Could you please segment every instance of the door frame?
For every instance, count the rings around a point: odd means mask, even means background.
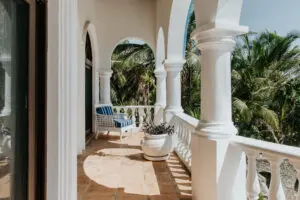
[[[46,115],[45,117],[46,109],[45,95],[46,87],[46,24],[47,26],[46,15],[47,5],[45,0],[25,0],[29,6],[29,45],[28,58],[29,56],[28,65],[28,155],[28,200],[39,200],[45,199],[45,155],[46,149],[45,145],[46,143],[45,139],[46,131],[45,127]]]

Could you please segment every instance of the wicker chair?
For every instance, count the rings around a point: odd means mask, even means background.
[[[108,135],[110,131],[116,132],[120,132],[120,140],[122,140],[123,133],[130,131],[132,135],[133,123],[133,121],[128,119],[127,118],[126,114],[124,113],[117,114],[113,113],[113,109],[111,105],[104,105],[104,104],[96,106],[96,139],[97,139],[100,132],[108,131]]]

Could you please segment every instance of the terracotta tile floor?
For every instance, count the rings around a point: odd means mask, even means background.
[[[131,136],[121,142],[120,143],[118,134],[112,134],[109,136],[102,136],[97,140],[92,140],[82,155],[78,156],[78,200],[184,200],[191,200],[191,180],[190,175],[179,160],[176,154],[173,153],[167,162],[152,162],[144,160],[142,152],[139,143],[143,133],[137,133]]]

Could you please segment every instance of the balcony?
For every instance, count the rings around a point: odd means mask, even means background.
[[[91,141],[82,155],[78,156],[78,199],[82,200],[91,199],[96,199],[100,197],[111,199],[192,199],[192,193],[191,172],[194,170],[194,174],[201,175],[202,177],[209,176],[209,170],[203,170],[193,169],[192,142],[196,129],[201,123],[196,119],[183,113],[174,114],[168,123],[175,126],[174,145],[174,151],[168,161],[164,162],[153,162],[144,160],[140,145],[140,141],[143,136],[140,123],[156,119],[154,106],[117,106],[113,108],[117,112],[126,113],[130,119],[134,120],[136,125],[135,131],[132,135],[128,134],[123,142],[119,140],[119,133],[103,134],[96,140]],[[229,195],[230,188],[240,188],[236,194],[241,196],[245,193],[248,199],[298,200],[300,197],[297,193],[299,185],[298,181],[300,177],[300,152],[299,148],[266,142],[238,136],[233,136],[230,141],[226,152],[224,152],[224,160],[218,181],[224,189],[224,195]],[[212,152],[204,152],[209,158]],[[200,162],[195,156],[194,162]]]

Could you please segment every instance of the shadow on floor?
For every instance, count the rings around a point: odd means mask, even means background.
[[[142,134],[140,133],[121,142],[119,140],[119,136],[115,135],[106,136],[101,136],[98,140],[94,140],[87,146],[86,150],[82,155],[78,156],[78,200],[104,200],[108,199],[113,200],[191,200],[191,176],[175,153],[172,153],[169,160],[165,162],[152,162],[144,160],[142,151],[139,145]]]

